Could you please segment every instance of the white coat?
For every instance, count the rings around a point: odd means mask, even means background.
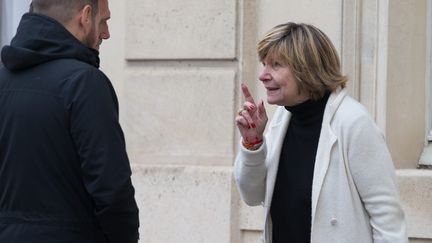
[[[359,103],[347,95],[345,89],[339,89],[331,94],[325,108],[320,136],[316,156],[312,187],[311,234],[311,243],[408,243],[404,214],[400,204],[398,189],[392,160],[386,145],[384,137],[364,107]],[[291,115],[284,107],[279,107],[276,111],[266,133],[263,145],[256,151],[247,150],[242,145],[235,162],[234,175],[242,198],[249,206],[263,205],[265,210],[264,242],[271,243],[272,224],[270,213],[270,209],[281,149]]]

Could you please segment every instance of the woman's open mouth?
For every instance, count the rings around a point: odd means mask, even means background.
[[[266,87],[267,91],[271,92],[274,91],[279,90],[279,88],[271,87]]]

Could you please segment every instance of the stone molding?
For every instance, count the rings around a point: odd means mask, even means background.
[[[387,69],[387,49],[388,27],[388,0],[342,0],[342,48],[341,55],[343,71],[350,77],[348,88],[351,95],[365,105],[385,134],[386,126],[386,99]]]

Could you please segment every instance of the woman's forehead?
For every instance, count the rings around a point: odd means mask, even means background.
[[[269,50],[269,51],[262,61],[269,62],[286,62],[285,58],[282,58],[285,56],[277,50],[273,49],[274,50]]]

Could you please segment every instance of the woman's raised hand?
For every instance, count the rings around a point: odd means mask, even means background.
[[[249,91],[248,87],[242,83],[241,85],[241,89],[245,99],[242,109],[238,113],[235,119],[238,128],[243,139],[243,144],[246,148],[251,149],[257,149],[261,144],[263,140],[263,135],[265,128],[266,124],[268,120],[266,112],[263,101],[262,101],[257,105],[254,100]]]

